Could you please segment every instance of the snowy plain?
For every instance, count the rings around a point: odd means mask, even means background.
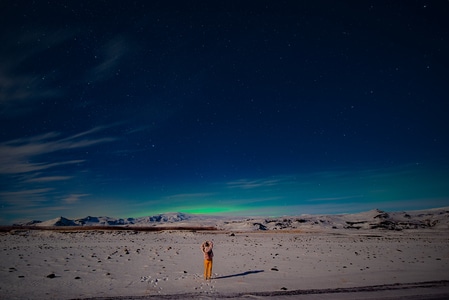
[[[149,231],[142,225],[113,227],[77,226],[43,226],[6,228],[0,234],[0,299],[7,299],[199,299],[231,298],[282,299],[402,299],[446,299],[449,293],[449,209],[413,212],[388,213],[377,210],[355,215],[325,216],[306,216],[272,219],[206,219],[193,217],[161,220],[152,223],[152,227],[164,230]],[[213,280],[203,280],[203,260],[199,246],[205,240],[214,240]]]

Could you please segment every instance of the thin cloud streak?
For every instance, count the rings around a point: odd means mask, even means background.
[[[54,167],[72,164],[76,164],[84,162],[86,160],[75,160],[56,163],[29,163],[25,161],[21,162],[16,160],[16,162],[12,161],[5,163],[0,160],[0,174],[12,174],[25,173],[44,170]]]
[[[21,215],[26,215],[28,210],[45,215],[47,210],[51,210],[55,207],[69,207],[80,202],[80,198],[88,196],[88,194],[65,191],[60,191],[58,182],[72,180],[75,176],[64,169],[63,174],[57,167],[84,163],[86,159],[77,159],[65,160],[54,153],[76,149],[85,148],[118,140],[114,137],[95,137],[110,126],[99,126],[89,130],[65,137],[57,132],[50,132],[30,137],[16,139],[0,143],[0,175],[3,182],[8,182],[0,193],[0,206],[2,206],[1,218],[5,219],[17,212]],[[64,198],[63,193],[67,195]]]
[[[7,192],[0,192],[0,197],[18,197],[31,195],[33,194],[44,193],[49,191],[53,189],[49,188],[43,188],[41,189],[25,190],[21,191]]]
[[[9,141],[0,144],[0,174],[9,174],[24,173],[47,169],[57,166],[69,164],[74,164],[83,162],[85,160],[73,160],[62,162],[34,162],[39,156],[63,150],[87,147],[117,140],[111,137],[92,139],[87,139],[79,140],[78,138],[94,133],[105,127],[99,127],[65,138],[52,140],[61,134],[53,132],[29,138],[22,138]]]
[[[37,182],[46,182],[61,181],[68,180],[74,177],[72,176],[49,176],[45,177],[40,177],[26,180],[24,181],[30,183]]]
[[[74,36],[74,32],[67,30],[58,30],[50,31],[47,29],[39,28],[26,32],[28,33],[10,32],[3,36],[4,40],[14,40],[16,43],[5,44],[4,51],[0,52],[0,112],[7,115],[16,115],[31,111],[29,104],[39,99],[46,98],[46,99],[61,96],[61,91],[57,88],[52,87],[45,81],[46,75],[42,72],[37,74],[33,73],[18,73],[17,70],[30,61],[38,59],[40,55],[65,42]]]
[[[183,194],[176,194],[167,196],[164,198],[171,199],[176,199],[193,198],[200,198],[213,196],[216,193],[187,193]]]
[[[227,186],[230,188],[247,189],[251,189],[265,187],[271,187],[276,186],[280,184],[283,184],[292,182],[292,180],[293,176],[283,176],[285,177],[280,176],[282,177],[277,177],[273,178],[273,177],[257,179],[250,180],[248,179],[242,179],[234,181],[228,182],[227,181]]]
[[[98,64],[89,71],[87,75],[87,80],[90,82],[94,82],[103,81],[108,79],[114,76],[121,71],[118,67],[121,58],[127,53],[127,44],[125,40],[120,37],[116,37],[108,42],[104,47],[103,51],[104,59]]]
[[[63,202],[68,204],[72,204],[76,203],[80,201],[80,198],[90,196],[90,194],[72,194],[67,197],[63,199]]]
[[[3,204],[14,207],[22,207],[20,208],[29,207],[34,207],[38,204],[45,202],[46,196],[48,193],[54,191],[54,188],[41,188],[39,189],[31,189],[16,191],[0,192],[0,202],[3,206]]]
[[[364,195],[352,195],[354,196],[349,196],[333,197],[329,197],[317,198],[307,199],[308,202],[313,202],[324,201],[322,202],[329,201],[335,201],[351,199],[364,197],[362,196]]]

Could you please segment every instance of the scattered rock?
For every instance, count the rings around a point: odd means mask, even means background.
[[[50,274],[45,277],[50,278],[54,278],[57,276],[53,273]]]
[[[273,271],[279,271],[278,268],[274,267],[270,269]]]
[[[267,230],[267,227],[264,225],[260,223],[253,223],[253,225],[257,228],[255,229],[262,230]]]
[[[234,237],[236,235],[233,233],[231,233],[230,236]]]
[[[378,209],[376,210],[378,213],[379,214],[375,216],[374,219],[378,218],[381,219],[385,219],[389,218],[389,214],[385,212]]]
[[[77,275],[74,279],[79,280],[77,279],[82,279],[78,276]]]
[[[287,290],[287,288],[286,287],[282,287],[281,290]]]

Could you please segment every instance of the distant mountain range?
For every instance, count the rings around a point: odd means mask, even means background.
[[[13,225],[26,226],[97,226],[106,226],[129,225],[144,225],[160,223],[170,223],[184,221],[190,219],[195,215],[190,215],[182,213],[166,213],[152,216],[143,217],[135,218],[126,218],[126,219],[103,216],[98,217],[88,216],[84,218],[76,219],[69,219],[61,216],[57,218],[45,221],[36,221],[36,220],[22,224],[15,224]]]
[[[336,229],[376,229],[395,230],[431,228],[449,230],[449,207],[405,212],[387,212],[376,209],[365,212],[353,214],[325,215],[311,215],[289,216],[276,218],[258,217],[228,217],[179,213],[168,213],[145,217],[120,219],[108,217],[95,217],[89,216],[79,219],[70,219],[61,217],[46,221],[33,221],[22,224],[14,224],[14,226],[35,227],[79,226],[111,226],[134,227],[152,226],[175,227],[202,227],[206,226],[224,230],[252,231],[257,230],[291,230]]]

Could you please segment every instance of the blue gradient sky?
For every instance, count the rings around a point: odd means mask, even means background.
[[[95,215],[134,217],[174,211],[197,213],[242,215],[298,215],[304,213],[346,213],[372,209],[405,210],[449,206],[449,138],[447,120],[449,92],[447,88],[449,63],[449,6],[448,2],[406,1],[309,1],[185,2],[55,1],[45,3],[15,2],[1,3],[0,96],[0,225],[35,219],[43,220],[63,216],[73,218]]]

